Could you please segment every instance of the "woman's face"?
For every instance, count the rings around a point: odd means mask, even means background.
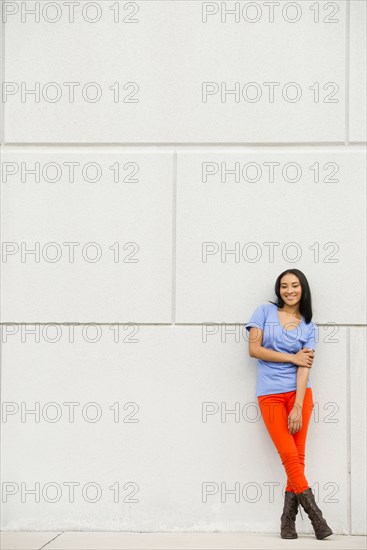
[[[302,291],[301,285],[299,280],[297,276],[293,274],[287,274],[282,277],[280,284],[280,294],[285,304],[293,306],[300,302]]]

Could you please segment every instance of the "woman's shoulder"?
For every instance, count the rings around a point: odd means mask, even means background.
[[[257,306],[256,311],[260,311],[266,315],[268,315],[270,311],[277,307],[274,304],[270,303],[261,303]]]
[[[264,309],[264,310],[268,311],[273,310],[278,307],[274,304],[269,302],[260,304]]]
[[[307,325],[305,322],[306,327],[308,328],[310,332],[313,331],[317,329],[317,324],[311,320]]]
[[[304,320],[305,331],[306,329],[306,334],[307,338],[316,338],[318,334],[318,326],[312,320],[307,324]]]

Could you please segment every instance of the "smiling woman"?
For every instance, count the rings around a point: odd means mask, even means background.
[[[312,321],[311,291],[305,275],[296,268],[281,273],[276,280],[275,289],[277,301],[258,305],[246,326],[249,333],[249,355],[258,359],[258,370],[256,394],[264,423],[281,459],[287,475],[287,482],[283,513],[281,517],[281,538],[298,538],[295,528],[295,520],[300,502],[310,518],[317,538],[322,539],[333,533],[327,524],[315,502],[313,494],[305,476],[305,450],[308,425],[314,405],[309,373],[312,366],[316,344],[315,325]]]

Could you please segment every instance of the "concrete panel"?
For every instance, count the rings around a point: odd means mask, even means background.
[[[256,306],[274,297],[274,284],[277,276],[286,268],[297,268],[305,273],[309,281],[314,301],[314,320],[318,323],[365,323],[366,301],[366,231],[365,214],[366,194],[365,177],[366,155],[364,150],[307,149],[302,152],[290,149],[277,150],[265,148],[260,151],[254,148],[248,151],[231,152],[213,151],[179,153],[177,172],[177,281],[176,322],[247,322]],[[342,288],[357,258],[361,259],[358,269],[353,271],[353,286],[359,289],[358,293],[341,293],[335,301],[335,288]]]
[[[366,37],[367,15],[367,2],[356,0],[351,0],[350,5],[350,88],[349,96],[350,100],[349,140],[358,142],[367,141],[367,112],[366,107],[367,103],[366,84],[367,62],[367,41]]]
[[[96,344],[86,341],[79,326],[72,344],[65,326],[58,343],[50,343],[44,335],[37,343],[33,335],[9,334],[3,346],[3,403],[8,413],[3,423],[2,481],[14,483],[7,486],[9,496],[3,506],[3,526],[8,530],[50,528],[86,530],[167,531],[172,530],[278,532],[286,477],[278,455],[263,425],[255,396],[256,362],[248,357],[243,325],[230,335],[223,326],[149,327],[143,325],[127,340],[122,326],[120,340],[112,340],[117,333],[104,326],[100,340]],[[345,399],[345,337],[342,329],[338,343],[328,345],[321,343],[313,367],[312,378],[317,414],[311,421],[307,457],[307,471],[326,516],[339,532],[344,532],[346,519],[346,451],[341,442],[346,438]],[[299,531],[311,532],[311,525],[299,517]],[[76,483],[74,503],[69,502],[70,483]],[[330,383],[331,373],[341,381],[335,388]],[[39,502],[25,490],[35,487]],[[39,409],[39,417],[25,410]]]
[[[346,4],[342,0],[330,3],[309,1],[282,3],[271,7],[267,2],[249,3],[236,2],[235,13],[229,13],[228,3],[219,2],[209,3],[186,1],[146,1],[123,7],[121,3],[89,2],[82,0],[73,10],[62,2],[52,3],[53,7],[35,9],[34,2],[23,2],[6,17],[5,101],[6,105],[5,142],[77,142],[98,143],[187,142],[343,142],[345,138],[345,52]]]
[[[350,409],[351,413],[350,418],[350,427],[351,461],[350,465],[351,485],[351,533],[355,535],[366,535],[367,531],[366,518],[367,518],[366,499],[367,474],[366,473],[367,456],[366,447],[366,434],[367,430],[366,419],[366,390],[367,386],[366,373],[366,358],[367,354],[366,343],[366,327],[350,327]]]
[[[142,152],[113,149],[108,150],[50,149],[32,149],[8,150],[3,154],[2,201],[2,322],[171,322],[172,239],[172,154],[161,152]]]

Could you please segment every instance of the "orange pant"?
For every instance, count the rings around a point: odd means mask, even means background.
[[[286,491],[290,491],[298,494],[309,488],[309,486],[304,474],[305,464],[305,451],[307,430],[314,405],[312,393],[312,387],[307,387],[305,393],[302,410],[302,426],[300,430],[293,434],[288,431],[288,415],[293,407],[296,395],[296,391],[260,396],[258,398],[259,405],[264,422],[272,440],[279,454],[287,475],[287,482]]]

